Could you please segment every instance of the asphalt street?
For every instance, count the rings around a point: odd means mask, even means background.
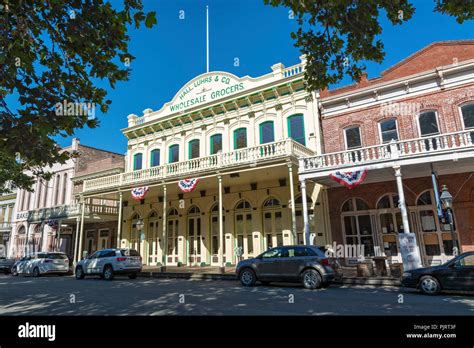
[[[0,315],[382,315],[474,315],[474,296],[470,295],[442,294],[438,296],[427,296],[410,289],[391,287],[357,286],[334,286],[319,290],[307,290],[296,284],[273,284],[266,286],[260,285],[250,288],[242,287],[238,281],[195,280],[140,278],[133,280],[123,277],[118,277],[112,281],[105,281],[98,278],[88,278],[79,281],[71,276],[51,276],[38,278],[4,275],[0,275]]]

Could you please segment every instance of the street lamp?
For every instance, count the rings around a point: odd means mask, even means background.
[[[451,194],[449,192],[446,186],[447,185],[443,185],[441,192],[440,199],[444,208],[446,209],[447,215],[447,219],[450,227],[450,231],[453,244],[453,256],[457,256],[459,248],[458,247],[457,240],[455,239],[454,230],[454,221],[452,211],[452,206],[453,198]]]

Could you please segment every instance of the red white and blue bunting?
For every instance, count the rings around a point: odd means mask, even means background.
[[[345,186],[350,189],[362,183],[364,180],[367,174],[368,170],[364,168],[364,170],[355,171],[351,172],[342,172],[338,171],[329,175],[331,179],[339,183],[340,184]]]
[[[146,195],[149,189],[146,185],[145,187],[141,187],[133,188],[131,191],[132,198],[133,198],[136,200],[143,200]]]
[[[199,178],[194,178],[190,179],[180,180],[178,183],[178,185],[182,192],[188,193],[193,191],[197,185],[199,181]]]

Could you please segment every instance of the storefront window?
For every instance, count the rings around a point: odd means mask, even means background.
[[[432,256],[441,255],[440,247],[438,237],[439,236],[435,233],[425,233],[424,236],[425,251],[427,256]]]
[[[374,244],[372,224],[370,215],[368,212],[368,204],[364,201],[358,198],[352,198],[345,202],[342,207],[343,223],[346,243],[353,245],[364,245],[364,256],[374,256]],[[352,209],[356,206],[356,210]],[[351,201],[353,203],[347,203]]]
[[[423,232],[433,232],[437,230],[436,226],[435,215],[433,210],[422,210],[419,212],[421,224]]]

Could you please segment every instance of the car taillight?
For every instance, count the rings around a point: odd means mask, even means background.
[[[127,259],[124,257],[117,257],[117,261],[124,261]]]
[[[329,259],[326,258],[322,260],[322,265],[326,266],[330,266],[330,262]]]

